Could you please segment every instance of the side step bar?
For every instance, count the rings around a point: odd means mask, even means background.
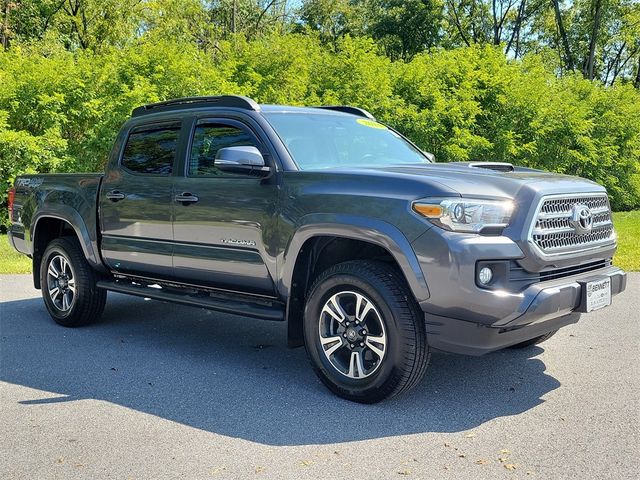
[[[115,292],[198,307],[229,313],[272,321],[284,321],[285,306],[281,302],[262,299],[258,300],[249,297],[220,293],[212,293],[187,289],[183,293],[176,289],[168,290],[161,288],[156,288],[132,282],[113,280],[103,280],[97,282],[97,287],[103,289]]]

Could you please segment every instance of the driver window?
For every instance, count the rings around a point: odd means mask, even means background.
[[[217,152],[222,148],[237,146],[258,146],[252,136],[246,131],[240,128],[233,126],[221,124],[207,124],[197,126],[195,131],[191,148],[189,167],[189,176],[212,176],[224,174],[215,167],[214,163]]]

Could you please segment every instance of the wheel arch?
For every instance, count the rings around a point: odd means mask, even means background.
[[[47,246],[53,239],[68,236],[75,236],[79,242],[86,259],[92,267],[98,270],[104,270],[99,254],[96,241],[92,240],[89,230],[78,212],[67,206],[58,206],[56,212],[42,211],[34,218],[30,229],[31,245],[31,253],[33,265],[33,279],[35,288],[40,289],[40,265],[43,254]]]
[[[403,275],[415,299],[419,302],[429,299],[429,291],[426,279],[408,239],[396,227],[381,220],[353,216],[319,215],[314,214],[304,218],[305,222],[296,230],[285,252],[278,287],[280,295],[287,300],[286,312],[288,345],[294,347],[302,345],[302,324],[306,292],[317,275],[327,267],[344,261],[375,258],[393,264]]]

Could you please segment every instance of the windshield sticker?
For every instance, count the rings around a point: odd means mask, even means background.
[[[387,129],[387,127],[375,121],[367,119],[357,119],[357,123],[371,128],[382,129]]]

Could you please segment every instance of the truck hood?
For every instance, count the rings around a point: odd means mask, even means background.
[[[393,176],[399,176],[425,182],[432,185],[436,183],[450,190],[450,194],[457,194],[462,196],[510,198],[514,199],[521,196],[521,190],[527,190],[529,194],[538,194],[581,193],[605,191],[603,187],[592,181],[578,177],[513,166],[513,171],[504,171],[498,170],[509,164],[494,164],[486,163],[484,167],[479,167],[477,163],[455,162],[457,163],[436,163],[420,165],[404,165],[367,169],[362,169]],[[495,166],[496,170],[489,167]]]

